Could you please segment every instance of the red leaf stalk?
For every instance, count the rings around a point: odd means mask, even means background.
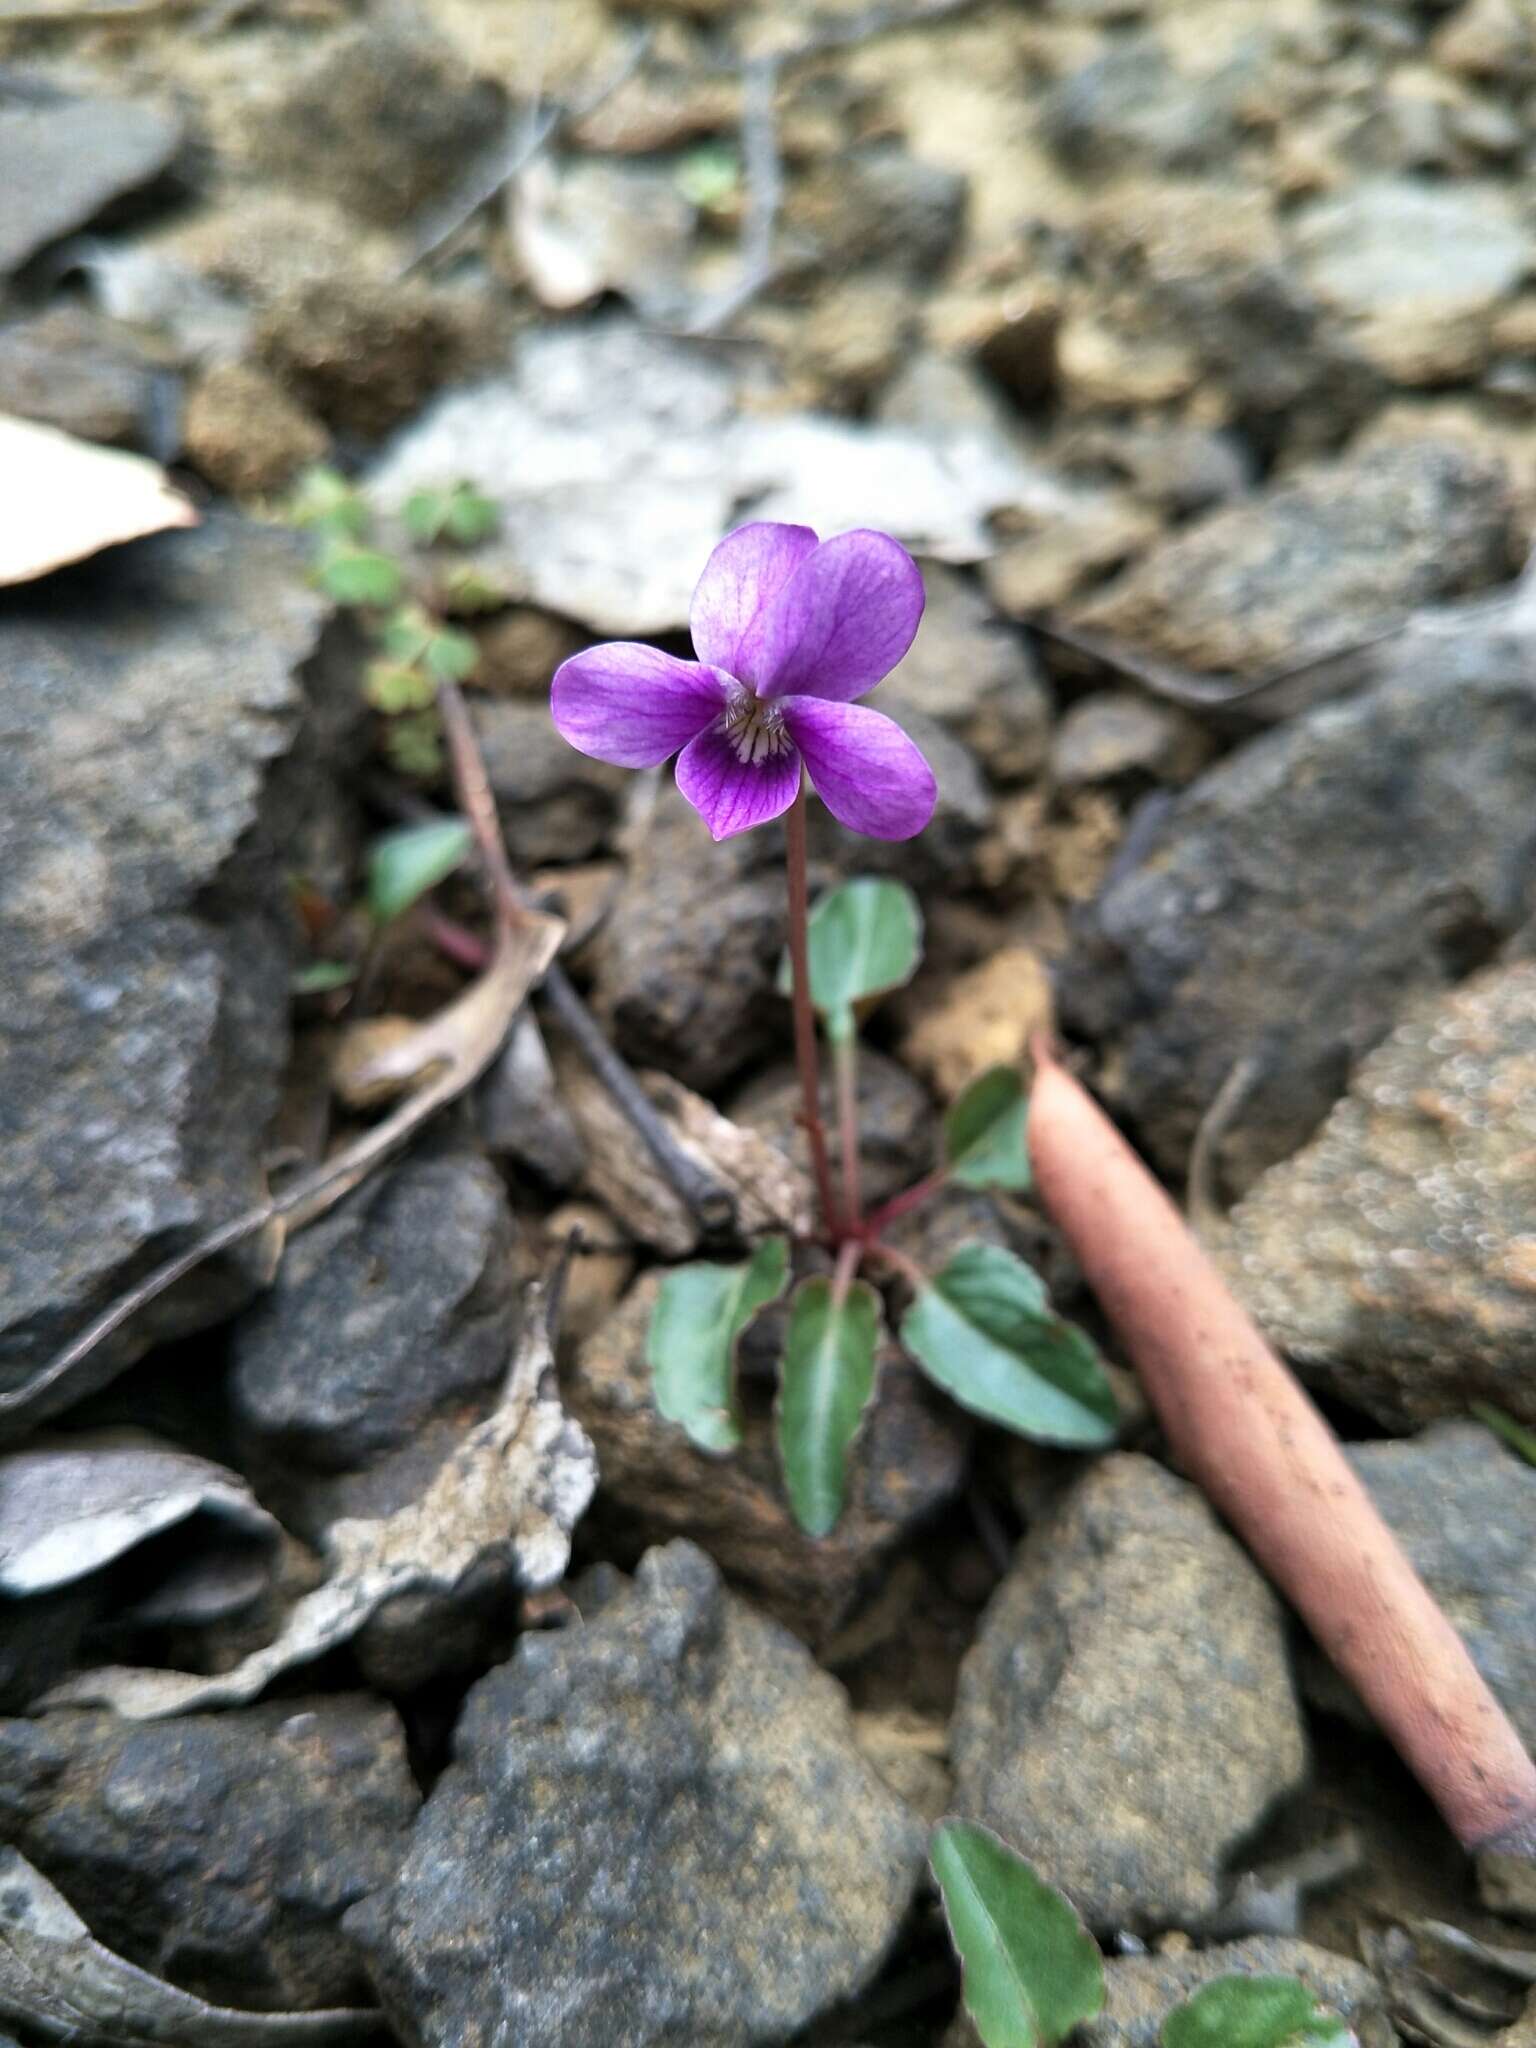
[[[1319,1644],[1354,1687],[1466,1849],[1536,1857],[1536,1767],[1454,1629],[1415,1572],[1314,1405],[1236,1300],[1157,1182],[1082,1086],[1040,1047],[1030,1114],[1030,1149],[1039,1193],[1130,1353],[1180,1466],[1197,1482],[1308,1624]]]

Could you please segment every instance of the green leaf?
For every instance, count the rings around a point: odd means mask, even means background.
[[[945,1158],[951,1180],[974,1189],[999,1188],[1014,1192],[1026,1191],[1033,1183],[1025,1136],[1028,1102],[1021,1075],[1013,1067],[999,1066],[987,1070],[968,1086],[948,1112],[944,1125]]]
[[[1470,1412],[1530,1464],[1536,1465],[1536,1433],[1494,1405],[1482,1402],[1472,1402]]]
[[[461,482],[451,493],[444,528],[445,536],[457,545],[467,547],[473,546],[491,537],[497,530],[500,517],[497,504],[470,486]]]
[[[358,968],[354,963],[331,961],[316,961],[297,970],[290,979],[290,990],[297,995],[306,995],[330,993],[350,985],[357,978]]]
[[[427,782],[435,781],[442,773],[444,765],[440,720],[435,708],[389,718],[382,734],[383,749],[392,767],[401,775]]]
[[[717,140],[703,143],[688,151],[678,161],[674,175],[677,186],[692,205],[705,209],[720,207],[734,198],[741,187],[742,168],[739,150],[731,143]]]
[[[874,1387],[880,1304],[874,1289],[862,1281],[853,1282],[841,1304],[834,1305],[832,1283],[817,1276],[802,1282],[794,1292],[781,1371],[778,1422],[779,1449],[791,1505],[799,1525],[815,1538],[829,1534],[841,1514],[844,1499],[846,1459]]]
[[[411,540],[419,546],[430,546],[436,541],[443,529],[448,515],[449,493],[443,488],[423,487],[411,493],[402,507],[403,523]]]
[[[1159,2035],[1161,2048],[1353,2048],[1357,2038],[1341,2019],[1318,2005],[1304,1984],[1290,1977],[1229,1975],[1215,1979],[1168,2015]]]
[[[332,539],[360,540],[368,531],[369,515],[365,500],[340,472],[321,464],[306,470],[300,478],[286,506],[286,515],[291,522]]]
[[[657,1408],[666,1419],[679,1423],[696,1444],[709,1451],[729,1451],[742,1441],[735,1387],[736,1340],[757,1310],[783,1293],[788,1267],[788,1246],[782,1238],[765,1239],[748,1262],[733,1266],[700,1261],[673,1269],[663,1280],[648,1332],[647,1351]]]
[[[496,610],[509,602],[508,591],[472,564],[462,563],[451,568],[444,578],[439,593],[439,599],[442,610],[455,615],[473,615]]]
[[[436,700],[436,687],[432,680],[410,663],[385,659],[368,662],[366,667],[364,695],[373,708],[386,715],[429,708]]]
[[[423,651],[426,668],[438,682],[460,682],[473,673],[479,662],[479,645],[471,635],[447,628],[438,628],[429,637]]]
[[[390,612],[377,624],[378,640],[389,656],[402,663],[416,663],[423,654],[433,631],[433,619],[421,604],[408,601]]]
[[[1050,1308],[1044,1283],[1025,1263],[1001,1247],[975,1242],[963,1245],[908,1309],[900,1328],[901,1342],[926,1374],[962,1406],[1033,1440],[1077,1448],[1099,1448],[1113,1441],[1119,1420],[1115,1400],[1090,1339]]]
[[[392,604],[399,598],[403,578],[398,564],[390,557],[376,551],[348,545],[333,547],[323,555],[317,571],[318,581],[327,594],[339,605],[372,607]]]
[[[811,999],[833,1039],[850,1037],[854,1029],[854,1005],[907,983],[921,959],[922,931],[921,913],[914,893],[903,884],[882,878],[861,876],[839,886],[817,902],[808,919],[809,976]],[[780,992],[792,994],[792,969],[787,957],[780,967]]]
[[[402,913],[460,866],[472,845],[470,825],[459,819],[441,819],[395,831],[375,841],[369,853],[368,900],[373,917],[382,924]]]
[[[1104,2000],[1104,1974],[1100,1953],[1070,1903],[989,1829],[952,1819],[935,1829],[930,1859],[963,1971],[963,2001],[986,2048],[1051,2048],[1100,2011]]]

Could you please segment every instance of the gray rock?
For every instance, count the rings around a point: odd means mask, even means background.
[[[674,788],[667,785],[631,859],[625,882],[592,947],[595,1006],[627,1054],[640,1065],[661,1065],[693,1088],[710,1091],[764,1051],[787,1028],[788,1008],[773,993],[787,925],[781,849],[770,832],[751,833],[716,844]]]
[[[1421,1001],[1355,1072],[1348,1092],[1309,1145],[1262,1176],[1232,1213],[1219,1252],[1232,1282],[1273,1339],[1313,1380],[1395,1429],[1464,1410],[1481,1397],[1536,1423],[1530,1360],[1536,1337],[1536,1247],[1527,1177],[1536,1117],[1528,1082],[1536,1055],[1536,962],[1522,961],[1487,971],[1446,995]]]
[[[897,141],[881,140],[838,151],[812,164],[791,191],[785,207],[786,225],[810,237],[819,265],[834,277],[860,266],[895,265],[915,276],[927,276],[947,264],[963,232],[967,187],[965,175],[915,157]]]
[[[1349,700],[1320,707],[1236,751],[1175,800],[1139,863],[1111,877],[1060,977],[1063,1015],[1109,1046],[1111,1090],[1164,1168],[1179,1171],[1201,1116],[1239,1061],[1255,1062],[1251,1081],[1218,1156],[1236,1191],[1310,1135],[1341,1090],[1348,1067],[1383,1036],[1415,995],[1442,988],[1482,960],[1526,915],[1533,873],[1527,820],[1536,794],[1536,698],[1528,637],[1511,630],[1411,640],[1394,651],[1383,680]]]
[[[1506,1448],[1482,1424],[1469,1422],[1442,1422],[1414,1439],[1374,1442],[1350,1448],[1351,1460],[1406,1553],[1467,1645],[1477,1667],[1514,1722],[1528,1748],[1536,1746],[1536,1469]],[[1314,1654],[1302,1665],[1306,1690],[1321,1706],[1364,1718],[1364,1709],[1322,1657]]]
[[[148,104],[67,96],[41,80],[8,74],[0,89],[0,188],[6,195],[4,218],[0,225],[0,275],[14,270],[46,245],[88,223],[119,197],[148,185],[167,168],[181,144],[181,126],[170,114]]]
[[[729,1576],[802,1637],[816,1643],[839,1625],[889,1552],[954,1497],[965,1481],[972,1430],[967,1418],[931,1388],[894,1349],[883,1356],[876,1396],[851,1456],[847,1507],[835,1530],[818,1542],[807,1537],[793,1520],[784,1493],[772,1409],[783,1323],[767,1313],[743,1342],[744,1443],[726,1459],[705,1453],[656,1411],[645,1340],[662,1276],[656,1272],[641,1277],[615,1311],[578,1350],[562,1382],[567,1405],[595,1444],[603,1483],[593,1516],[626,1556],[668,1536],[687,1536],[705,1547]]]
[[[486,1412],[507,1367],[518,1325],[513,1225],[504,1189],[489,1163],[464,1148],[447,1144],[410,1156],[292,1240],[272,1287],[238,1320],[232,1335],[231,1402],[245,1458],[290,1525],[311,1539],[340,1514],[378,1516],[410,1500],[468,1426]]]
[[[1294,234],[1304,274],[1323,298],[1352,315],[1406,314],[1424,306],[1488,309],[1517,286],[1536,252],[1505,187],[1468,181],[1436,182],[1418,177],[1368,179],[1303,211]]]
[[[993,1826],[1069,1896],[1096,1930],[1197,1927],[1220,1903],[1225,1862],[1305,1773],[1305,1740],[1287,1661],[1284,1616],[1273,1591],[1196,1492],[1144,1456],[1117,1453],[1094,1465],[1049,1521],[1031,1533],[983,1619],[977,1642],[962,1667],[952,1732],[957,1811]]]
[[[1212,1980],[1225,1975],[1280,1975],[1298,1978],[1319,2002],[1340,2015],[1356,2031],[1366,2048],[1388,2048],[1395,2040],[1381,1987],[1361,1963],[1294,1938],[1263,1936],[1176,1954],[1110,1958],[1105,1967],[1106,1996],[1103,2011],[1073,2037],[1079,2048],[1157,2048],[1162,2024],[1172,2010]],[[963,2018],[946,2042],[946,2048],[975,2048],[978,2036]]]
[[[513,860],[523,866],[580,861],[600,851],[612,832],[631,773],[581,756],[554,728],[546,698],[533,702],[497,699],[476,703],[474,720]]]
[[[1051,767],[1055,781],[1064,786],[1153,778],[1168,783],[1186,783],[1209,759],[1213,741],[1196,719],[1176,705],[1159,702],[1138,691],[1095,691],[1074,704],[1059,722],[1051,745]]]
[[[1127,170],[1199,171],[1229,159],[1234,147],[1237,109],[1235,89],[1244,74],[1237,64],[1201,81],[1183,76],[1170,62],[1161,45],[1149,35],[1122,38],[1056,85],[1042,99],[1039,116],[1041,131],[1063,162],[1079,173],[1098,177]]]
[[[178,397],[176,379],[140,357],[110,325],[76,305],[67,303],[0,329],[0,411],[58,427],[82,439],[141,449],[165,459],[175,453],[174,423]]]
[[[918,637],[909,653],[881,688],[877,707],[903,722],[914,712],[953,733],[968,746],[995,781],[1026,780],[1041,768],[1050,734],[1051,694],[1021,634],[1001,621],[983,593],[955,571],[929,562],[922,570],[928,599]]]
[[[455,1759],[425,1804],[398,1881],[349,1913],[345,1929],[363,1948],[390,2017],[422,2048],[482,2048],[515,2037],[524,2048],[645,2048],[687,2040],[691,2048],[736,2048],[784,2041],[874,1975],[906,1912],[923,1854],[923,1828],[857,1750],[845,1695],[786,1633],[726,1593],[712,1563],[689,1544],[650,1553],[631,1587],[607,1574],[580,1595],[585,1619],[558,1633],[524,1636],[513,1659],[473,1689],[455,1735]]]
[[[1302,469],[1250,500],[1225,506],[1154,546],[1110,587],[1075,610],[1074,623],[1195,669],[1250,676],[1365,638],[1409,611],[1490,587],[1513,568],[1512,502],[1503,466],[1448,442],[1426,441],[1376,449]]]
[[[102,1941],[135,1963],[214,2002],[256,2009],[309,2009],[369,2002],[359,1959],[338,1934],[339,1918],[355,1901],[392,1880],[420,1799],[406,1762],[404,1733],[392,1708],[362,1697],[332,1696],[142,1725],[102,1712],[63,1710],[34,1721],[0,1722],[0,1834],[55,1882]]]
[[[926,1090],[903,1065],[869,1048],[861,1048],[858,1064],[861,1181],[865,1207],[882,1202],[928,1173],[936,1163],[939,1136],[933,1106]],[[809,1147],[799,1119],[801,1098],[798,1077],[791,1065],[776,1065],[747,1083],[726,1105],[731,1119],[768,1137],[804,1171],[809,1171]],[[830,1061],[822,1062],[821,1107],[829,1132],[837,1128],[835,1085]]]
[[[458,189],[476,162],[505,138],[506,104],[499,87],[472,71],[449,44],[418,21],[363,22],[326,41],[286,79],[275,103],[254,110],[246,130],[256,169],[272,181],[338,201],[362,218],[396,230]]]
[[[329,753],[344,720],[327,695],[336,681],[321,664],[310,699],[296,671],[315,646],[325,606],[307,583],[303,548],[289,535],[215,518],[196,531],[144,541],[13,595],[0,624],[8,744],[0,752],[0,1090],[7,1169],[0,1181],[0,1381],[14,1389],[135,1274],[260,1196],[263,1130],[275,1106],[288,1032],[288,875],[294,869],[327,881],[326,845],[349,814],[330,781]],[[230,1312],[268,1272],[261,1244],[199,1268],[32,1412],[48,1413],[102,1381],[155,1338],[192,1329]]]

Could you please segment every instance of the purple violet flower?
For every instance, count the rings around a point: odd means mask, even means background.
[[[916,563],[892,537],[869,529],[850,531],[823,542],[806,526],[762,522],[739,527],[713,550],[692,597],[690,625],[698,661],[683,661],[642,643],[618,642],[595,646],[563,662],[552,680],[552,716],[561,735],[580,752],[619,766],[648,768],[679,752],[676,782],[718,841],[774,819],[790,807],[800,787],[802,764],[831,814],[852,831],[891,841],[915,836],[929,823],[937,796],[933,774],[917,746],[890,718],[853,701],[872,689],[907,653],[921,618],[925,593]]]

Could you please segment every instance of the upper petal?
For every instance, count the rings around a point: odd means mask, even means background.
[[[569,743],[587,755],[620,766],[640,768],[660,764],[689,743],[721,710],[728,681],[706,664],[685,662],[642,643],[600,643],[564,661],[554,674],[550,707],[556,728]]]
[[[760,615],[801,562],[817,548],[817,535],[805,526],[760,521],[737,528],[714,548],[694,590],[690,612],[690,627],[697,657],[749,683],[753,678],[744,663],[744,644]]]
[[[808,695],[836,701],[850,701],[874,687],[908,651],[921,618],[925,595],[921,575],[911,556],[887,534],[861,528],[836,536],[807,556],[777,593],[750,637],[751,678],[760,696]]]
[[[716,842],[776,818],[789,808],[798,791],[801,777],[800,756],[791,745],[758,761],[744,761],[723,728],[716,726],[696,737],[680,756],[675,775],[683,796],[700,813]]]
[[[931,819],[937,796],[935,777],[918,747],[893,720],[868,707],[799,696],[782,704],[786,724],[802,754],[811,782],[831,813],[850,830],[885,840],[906,839],[922,831]]]

